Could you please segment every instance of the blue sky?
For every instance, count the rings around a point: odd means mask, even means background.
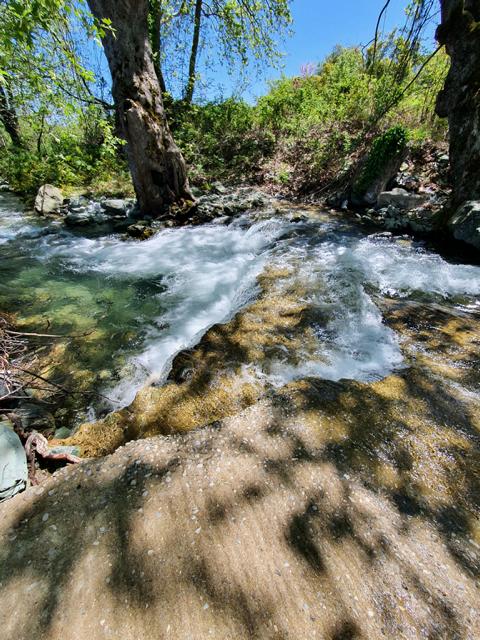
[[[195,99],[201,101],[225,98],[234,94],[251,102],[268,91],[268,81],[278,79],[283,73],[289,76],[299,75],[303,65],[320,62],[337,44],[345,46],[364,45],[372,40],[378,16],[386,0],[296,0],[291,3],[293,22],[291,36],[280,43],[280,50],[284,53],[283,68],[266,68],[259,78],[253,73],[247,73],[248,83],[240,80],[238,72],[230,77],[226,68],[216,54],[215,46],[209,41],[207,55],[218,59],[215,67],[208,72],[208,88],[202,88],[201,83],[197,84]],[[394,27],[403,25],[405,20],[405,8],[410,0],[392,0],[381,26],[384,33],[391,31]],[[98,67],[110,86],[108,68],[102,52],[98,50],[94,53],[89,49],[91,61],[95,60]],[[182,83],[168,79],[167,86],[176,96],[180,98]],[[433,25],[430,36],[433,42]]]
[[[283,72],[287,75],[298,75],[303,64],[318,62],[331,52],[336,44],[347,46],[367,43],[373,38],[376,22],[385,0],[320,0],[292,0],[293,35],[282,44],[281,49],[285,52]],[[405,10],[408,0],[392,0],[382,26],[386,32],[403,23],[405,19]],[[263,78],[251,81],[250,86],[241,93],[250,101],[266,92],[268,80],[272,80],[281,76],[282,71],[275,69],[265,71]],[[237,82],[235,78],[230,78],[225,71],[219,70],[215,75],[216,82],[224,87],[226,96],[236,89]]]

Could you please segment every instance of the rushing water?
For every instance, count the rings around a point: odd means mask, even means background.
[[[116,235],[89,237],[70,231],[57,222],[48,222],[23,214],[18,199],[4,192],[0,196],[0,309],[17,313],[21,325],[31,330],[90,336],[91,348],[75,351],[76,366],[97,382],[117,406],[128,404],[145,381],[163,381],[176,353],[196,344],[211,325],[226,321],[258,294],[257,277],[268,267],[289,268],[303,302],[315,312],[312,325],[317,347],[300,353],[295,365],[277,358],[261,365],[261,372],[274,386],[309,374],[333,380],[344,378],[367,380],[379,378],[402,366],[402,356],[397,335],[383,323],[376,299],[386,296],[428,301],[443,301],[466,308],[476,307],[480,288],[480,267],[451,263],[415,242],[372,235],[320,211],[301,220],[286,213],[276,215],[254,212],[240,217],[228,226],[217,224],[164,230],[142,243]]]

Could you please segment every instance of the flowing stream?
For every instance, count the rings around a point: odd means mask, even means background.
[[[366,232],[339,217],[319,211],[283,208],[281,213],[253,211],[241,216],[228,225],[218,223],[164,230],[142,243],[116,234],[97,237],[67,230],[59,221],[46,221],[23,213],[19,200],[9,193],[0,193],[0,310],[14,312],[24,330],[88,336],[90,348],[80,348],[69,355],[77,368],[112,400],[112,408],[127,405],[146,382],[162,383],[167,377],[174,355],[196,344],[212,325],[225,322],[259,294],[258,277],[267,269],[288,269],[303,304],[312,311],[312,329],[316,345],[300,350],[295,364],[278,357],[251,365],[275,387],[296,378],[315,376],[333,380],[344,378],[367,381],[381,378],[404,365],[398,335],[384,324],[378,301],[385,297],[444,304],[471,312],[479,309],[480,267],[452,262],[412,240]]]

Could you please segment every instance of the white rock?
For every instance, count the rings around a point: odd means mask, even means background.
[[[11,497],[26,488],[28,479],[28,473],[26,455],[22,444],[17,434],[11,429],[2,423],[0,423],[0,501]]]
[[[58,212],[64,200],[62,192],[56,187],[50,184],[41,185],[36,197],[34,207],[36,212],[42,215],[52,214]]]

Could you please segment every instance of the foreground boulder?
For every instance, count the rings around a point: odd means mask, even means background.
[[[54,186],[46,183],[45,185],[41,186],[35,199],[34,208],[36,212],[41,215],[49,215],[58,213],[63,203],[64,198],[61,190]]]
[[[449,227],[455,238],[471,245],[480,250],[480,201],[469,201],[457,210],[449,222]]]

